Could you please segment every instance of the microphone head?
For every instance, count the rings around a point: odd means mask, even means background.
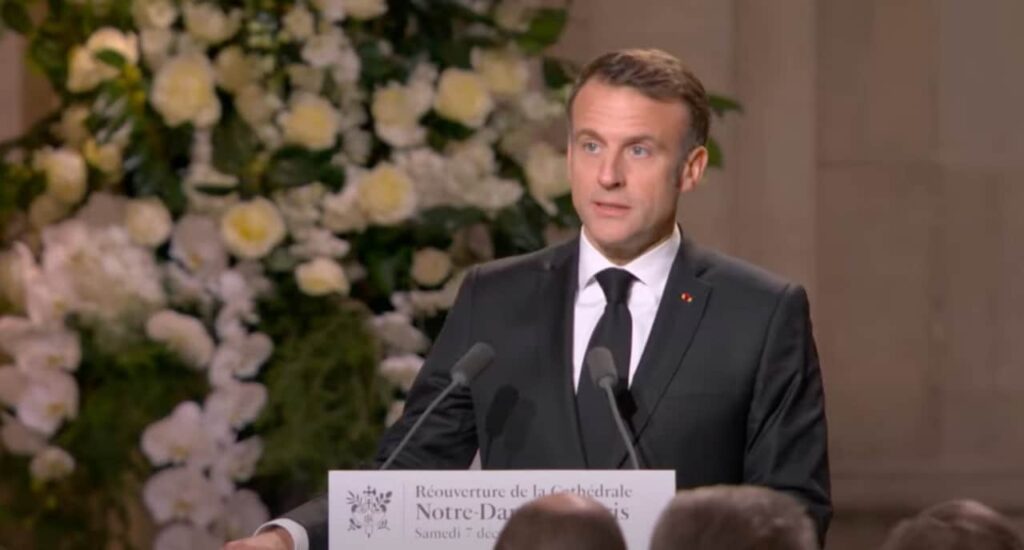
[[[495,350],[489,345],[482,342],[478,342],[472,346],[466,354],[452,367],[451,372],[452,380],[462,385],[468,385],[478,374],[492,363],[495,357]]]
[[[588,352],[585,358],[585,362],[589,371],[592,380],[597,387],[603,387],[608,384],[612,388],[617,381],[618,375],[613,356],[610,350],[605,347],[595,347]]]

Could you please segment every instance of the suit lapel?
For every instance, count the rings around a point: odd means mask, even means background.
[[[699,268],[695,245],[685,238],[681,243],[656,314],[653,326],[629,390],[636,405],[636,411],[629,420],[634,436],[634,442],[638,441],[678,369],[699,325],[711,292],[711,286],[697,278]],[[616,463],[621,466],[626,458],[625,449]]]
[[[539,360],[543,379],[539,381],[540,387],[545,388],[555,408],[550,417],[551,429],[558,432],[565,444],[563,457],[570,467],[584,468],[585,464],[575,403],[575,391],[573,387],[573,338],[574,306],[577,283],[578,257],[578,238],[555,249],[549,259],[542,264],[538,282],[538,297],[537,304],[540,311],[537,336]]]

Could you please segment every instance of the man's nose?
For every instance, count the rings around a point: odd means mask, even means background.
[[[621,163],[618,155],[609,155],[602,160],[598,174],[598,182],[602,187],[613,188],[622,185],[623,181],[623,177]]]

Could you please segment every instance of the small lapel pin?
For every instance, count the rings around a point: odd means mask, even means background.
[[[687,303],[692,303],[693,301],[693,297],[690,293],[686,292],[683,292],[680,296],[681,300]]]

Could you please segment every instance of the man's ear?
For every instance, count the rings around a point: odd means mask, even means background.
[[[698,186],[702,178],[708,163],[709,155],[707,148],[704,146],[697,146],[691,150],[682,164],[679,170],[678,181],[680,192],[685,193],[693,190]]]

